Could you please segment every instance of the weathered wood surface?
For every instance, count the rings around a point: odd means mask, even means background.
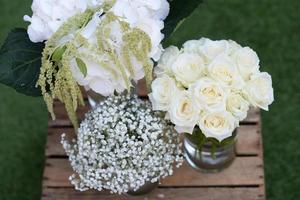
[[[63,105],[56,101],[54,108],[56,115],[56,121],[49,120],[48,137],[45,154],[46,154],[46,160],[44,174],[42,200],[132,200],[159,200],[163,199],[168,200],[228,200],[265,200],[263,161],[261,130],[260,115],[259,111],[255,109],[251,109],[247,118],[243,121],[238,129],[238,139],[236,149],[237,157],[230,167],[219,173],[211,174],[201,173],[194,170],[185,163],[178,169],[176,169],[174,175],[163,180],[158,188],[148,195],[136,197],[127,195],[113,195],[106,191],[100,192],[96,191],[78,192],[74,190],[68,179],[72,172],[71,168],[66,155],[60,143],[61,133],[65,133],[70,140],[75,137],[74,131],[68,118]],[[80,120],[84,119],[84,114],[89,110],[88,106],[79,108],[78,114]],[[139,89],[140,96],[146,96],[144,83]]]
[[[82,192],[78,192],[71,188],[45,188],[43,195],[43,200],[102,200],[100,199],[107,200],[228,200],[264,200],[264,192],[262,188],[258,187],[250,187],[224,188],[214,187],[204,188],[197,187],[193,188],[159,188],[150,193],[147,197],[143,197],[124,195],[113,195],[108,192],[100,192],[94,191]]]

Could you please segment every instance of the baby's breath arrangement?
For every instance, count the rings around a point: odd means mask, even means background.
[[[64,134],[62,137],[62,144],[68,155],[75,174],[70,177],[70,180],[77,190],[84,191],[90,189],[102,190],[107,189],[114,193],[124,193],[130,190],[137,190],[147,182],[156,182],[165,177],[173,174],[173,166],[176,162],[178,168],[182,163],[181,150],[178,135],[171,125],[163,119],[161,113],[152,111],[150,103],[141,100],[136,96],[122,95],[120,96],[111,96],[101,103],[93,110],[87,114],[78,131],[77,139],[72,142],[67,141]]]

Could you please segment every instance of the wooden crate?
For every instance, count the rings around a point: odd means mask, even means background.
[[[217,200],[261,200],[265,199],[263,161],[261,129],[260,115],[259,110],[251,109],[247,118],[243,121],[238,129],[238,139],[236,151],[237,157],[230,167],[219,173],[208,174],[195,171],[185,163],[180,168],[175,171],[174,175],[162,180],[161,185],[155,190],[149,194],[144,196],[117,195],[113,195],[106,191],[102,192],[95,191],[81,192],[75,191],[68,179],[72,172],[68,159],[60,143],[61,134],[65,132],[70,139],[75,137],[73,129],[62,104],[56,101],[54,109],[57,115],[57,120],[53,121],[49,120],[48,135],[46,150],[46,162],[44,171],[43,182],[42,200],[123,200],[127,199],[138,200]],[[83,107],[78,110],[78,118],[82,119],[89,108]],[[145,97],[145,91],[141,88],[139,94]]]

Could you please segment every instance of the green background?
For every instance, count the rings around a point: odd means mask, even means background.
[[[184,23],[176,32],[171,42],[179,45],[187,38],[191,39],[203,36],[213,39],[232,39],[243,45],[247,45],[256,50],[260,58],[262,70],[268,72],[272,75],[275,94],[275,101],[268,112],[262,112],[263,124],[263,130],[267,200],[295,200],[300,199],[300,88],[299,82],[300,78],[300,0],[209,0],[200,6]],[[18,94],[11,89],[1,85],[0,90],[0,200],[40,200],[41,185],[44,157],[44,150],[47,128],[47,116],[46,108],[41,98],[33,98]],[[11,28],[27,25],[22,21],[23,15],[30,13],[31,0],[0,0],[0,37],[1,43]]]

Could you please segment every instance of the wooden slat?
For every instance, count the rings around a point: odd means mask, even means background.
[[[261,140],[261,136],[259,126],[258,124],[254,125],[243,125],[238,128],[238,132],[237,134],[238,136],[236,149],[237,155],[258,155],[260,151]],[[48,137],[46,151],[46,155],[49,156],[64,156],[65,152],[60,143],[62,133],[66,133],[68,139],[72,139],[76,137],[74,133],[74,129],[72,128],[50,128],[48,131]]]
[[[100,199],[107,200],[264,200],[264,193],[258,187],[254,188],[211,188],[159,188],[155,190],[149,194],[142,196],[116,195],[112,195],[108,192],[100,192],[94,191],[82,192],[78,192],[72,189],[68,188],[49,188],[45,189],[43,195],[42,200],[102,200]]]
[[[200,173],[196,171],[191,168],[185,163],[180,168],[175,170],[174,175],[168,177],[162,181],[162,186],[172,186],[170,187],[179,186],[244,186],[250,186],[259,185],[263,184],[263,163],[261,158],[257,157],[237,157],[234,161],[231,166],[218,174]],[[72,187],[68,179],[73,172],[67,159],[47,159],[44,174],[44,186],[51,187]]]
[[[67,114],[64,104],[58,101],[55,101],[54,104],[54,111],[56,118],[56,120],[53,120],[49,119],[48,124],[49,127],[54,127],[69,126],[71,127],[72,125]],[[77,114],[79,121],[83,120],[86,113],[91,109],[87,102],[86,105],[87,106],[79,106],[77,112]]]
[[[237,155],[259,155],[262,150],[262,140],[261,135],[260,124],[257,124],[253,125],[241,125],[241,126],[237,128],[237,140],[236,149]]]
[[[174,175],[167,177],[166,179],[162,180],[162,184],[168,186],[241,186],[245,186],[258,185],[263,184],[263,170],[262,172],[263,164],[262,159],[258,157],[237,157],[234,161],[230,167],[216,174],[212,173],[200,173],[194,170],[188,165],[185,162],[182,167],[175,171]]]

